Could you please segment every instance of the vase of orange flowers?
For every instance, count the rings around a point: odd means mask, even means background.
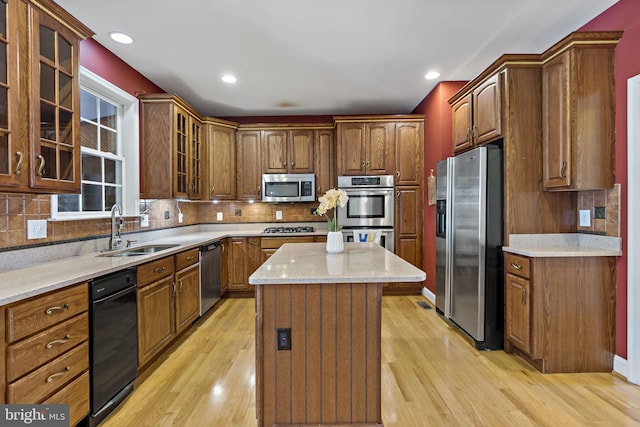
[[[320,203],[314,213],[317,215],[324,215],[327,220],[328,228],[329,231],[327,236],[326,251],[329,253],[340,253],[344,251],[344,246],[342,233],[337,221],[337,207],[345,207],[349,198],[344,190],[331,189],[318,199]],[[333,211],[332,215],[329,214],[332,209]]]

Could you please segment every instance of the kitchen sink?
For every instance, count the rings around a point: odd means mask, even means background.
[[[102,253],[96,256],[103,257],[118,257],[135,256],[151,254],[157,252],[169,249],[178,246],[178,244],[158,244],[156,245],[148,245],[107,252]]]

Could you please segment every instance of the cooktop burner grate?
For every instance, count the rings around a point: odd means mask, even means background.
[[[316,228],[309,226],[302,226],[298,227],[269,227],[264,230],[264,233],[305,233],[314,232]]]

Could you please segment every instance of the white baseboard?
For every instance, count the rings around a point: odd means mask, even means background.
[[[430,302],[435,306],[436,302],[436,295],[427,288],[423,286],[422,291],[422,295]]]
[[[625,378],[628,378],[628,361],[625,359],[615,354],[614,359],[613,371],[617,373]]]

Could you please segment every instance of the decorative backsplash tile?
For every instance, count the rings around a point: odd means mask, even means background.
[[[578,193],[577,204],[578,202],[578,210],[589,210],[590,214],[590,226],[586,227],[582,226],[578,226],[578,232],[604,235],[615,237],[620,237],[620,210],[619,206],[620,200],[620,184],[615,184],[612,189],[582,191]]]
[[[317,208],[317,203],[276,204],[237,202],[187,202],[172,200],[140,200],[139,205],[140,212],[149,215],[149,227],[141,228],[139,216],[125,217],[123,233],[208,223],[293,222],[323,222],[323,218],[311,214],[311,210]],[[85,220],[49,220],[47,224],[47,238],[27,240],[27,221],[35,219],[48,220],[50,216],[50,195],[0,193],[0,249],[4,249],[92,237],[104,237],[110,234],[111,223],[109,218]],[[282,220],[276,220],[276,211],[282,211]],[[181,211],[183,215],[183,222],[179,224],[178,215]],[[223,221],[217,220],[217,212],[222,212]]]

